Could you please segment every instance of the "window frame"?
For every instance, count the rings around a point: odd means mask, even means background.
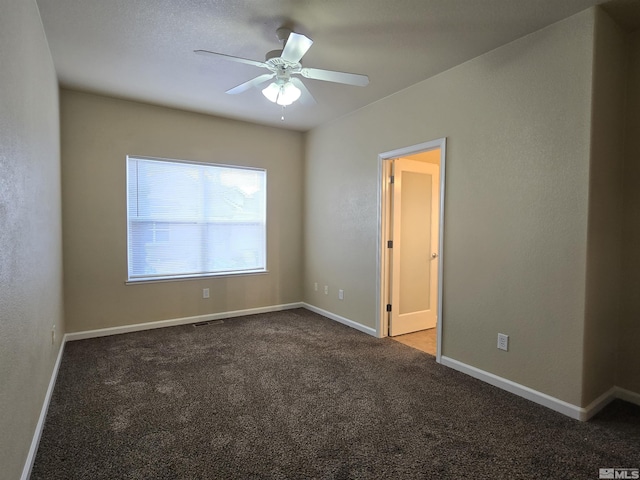
[[[126,285],[135,284],[195,280],[210,278],[233,277],[251,275],[260,275],[269,273],[268,266],[268,193],[267,168],[200,161],[168,158],[129,154],[125,159],[125,211],[126,233],[126,254],[127,262],[126,266],[127,274]],[[132,254],[130,242],[129,194],[129,160],[155,161],[159,162],[228,168],[248,171],[252,170],[264,172],[264,210],[263,214],[264,222],[264,237],[263,248],[264,268],[240,270],[235,271],[231,270],[216,272],[194,273],[171,275],[159,275],[140,277],[131,277],[130,267],[132,259]]]

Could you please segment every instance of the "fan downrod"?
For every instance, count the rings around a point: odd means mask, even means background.
[[[289,28],[285,27],[281,27],[276,30],[276,35],[279,40],[283,42],[283,47],[292,32],[293,31]]]

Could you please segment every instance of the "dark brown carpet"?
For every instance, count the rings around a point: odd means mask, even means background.
[[[640,467],[640,408],[618,400],[589,423],[578,422],[437,364],[433,357],[389,339],[377,339],[307,311],[301,309],[226,320],[223,324],[202,327],[182,326],[67,343],[31,479],[298,479],[597,479],[599,467]]]

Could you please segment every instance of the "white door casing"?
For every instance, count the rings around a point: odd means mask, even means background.
[[[445,256],[444,247],[445,225],[444,225],[447,143],[446,137],[379,153],[377,158],[378,164],[378,183],[379,187],[377,192],[378,218],[377,254],[376,265],[377,274],[376,279],[376,336],[380,339],[389,335],[390,314],[387,310],[390,300],[390,264],[391,250],[386,243],[390,238],[391,206],[391,184],[389,183],[392,160],[397,158],[411,156],[437,150],[440,155],[439,165],[440,169],[439,188],[440,193],[439,206],[439,227],[438,278],[438,308],[436,362],[441,363],[443,344],[443,330],[446,323],[446,316],[443,312],[443,290],[444,260]]]

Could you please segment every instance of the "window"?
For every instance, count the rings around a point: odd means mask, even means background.
[[[183,278],[214,275],[262,272],[266,271],[266,170],[259,169],[127,156],[128,281]]]

